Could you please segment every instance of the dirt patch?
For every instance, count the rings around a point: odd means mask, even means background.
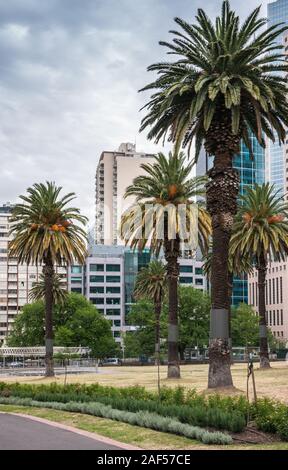
[[[243,432],[239,433],[232,433],[230,434],[232,438],[235,443],[244,444],[267,444],[280,441],[279,440],[279,436],[278,439],[275,434],[265,433],[257,429],[252,425],[248,425],[244,430]]]

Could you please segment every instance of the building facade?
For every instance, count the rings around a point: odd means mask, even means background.
[[[266,314],[267,325],[271,330],[276,339],[287,344],[288,344],[288,292],[287,288],[288,284],[288,265],[284,262],[271,262],[268,267],[267,274],[267,278],[265,290]],[[250,276],[249,274],[249,302],[258,313],[258,274],[256,268]]]
[[[39,280],[39,276],[42,272],[42,268],[37,266],[23,264],[19,264],[17,258],[10,258],[8,255],[8,244],[11,237],[9,235],[10,225],[9,221],[13,207],[9,202],[7,204],[0,206],[0,345],[4,342],[6,337],[11,329],[16,316],[21,310],[23,306],[29,302],[29,293],[34,283]],[[66,278],[66,268],[56,268],[57,272],[64,278]]]
[[[134,198],[123,199],[127,186],[132,183],[134,178],[144,173],[140,166],[143,163],[150,163],[154,156],[150,154],[140,153],[136,151],[136,145],[129,143],[122,143],[117,152],[105,151],[101,154],[99,162],[97,167],[95,183],[96,189],[96,208],[95,231],[95,238],[96,244],[115,245],[123,245],[119,232],[122,212],[134,203]]]

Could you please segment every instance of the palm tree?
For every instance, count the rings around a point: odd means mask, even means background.
[[[258,272],[259,320],[260,350],[260,367],[265,368],[270,367],[268,349],[265,294],[265,290],[267,267],[269,256],[274,260],[284,260],[288,252],[288,203],[284,201],[275,190],[274,186],[267,183],[262,185],[255,185],[255,188],[247,188],[245,195],[241,197],[241,203],[234,226],[231,241],[231,255],[237,259],[243,256],[247,256],[255,260],[256,268]]]
[[[86,251],[86,232],[76,223],[85,224],[87,219],[81,215],[79,209],[73,207],[69,207],[69,203],[75,198],[75,193],[70,193],[60,197],[61,188],[52,183],[47,182],[43,184],[35,184],[27,189],[27,195],[20,196],[22,202],[15,205],[11,219],[12,226],[11,231],[14,237],[10,244],[9,249],[10,256],[18,258],[19,263],[43,265],[43,274],[45,281],[45,338],[46,354],[45,358],[46,366],[46,376],[54,376],[53,357],[53,285],[55,265],[71,264],[76,260],[80,264],[84,262]]]
[[[166,286],[166,269],[162,262],[157,260],[153,260],[145,267],[141,269],[137,276],[134,293],[136,299],[146,297],[152,300],[154,304],[155,320],[155,360],[157,366],[160,362],[160,319],[162,307],[162,304]]]
[[[199,242],[200,248],[204,251],[208,249],[210,230],[210,218],[201,202],[196,205],[195,196],[204,194],[204,186],[205,178],[191,178],[192,163],[185,163],[185,155],[170,152],[167,159],[161,152],[156,156],[153,163],[140,165],[146,174],[136,177],[126,191],[126,196],[136,196],[136,204],[129,209],[122,217],[122,222],[121,226],[122,236],[132,248],[142,250],[149,242],[151,251],[157,256],[163,248],[166,263],[168,291],[169,316],[168,321],[168,378],[180,378],[180,372],[178,350],[178,289],[179,267],[178,261],[181,249],[181,241],[188,251],[193,251]]]
[[[67,291],[67,286],[61,275],[54,273],[52,281],[53,297],[53,304],[59,304],[63,305],[67,297],[68,292]],[[41,300],[45,300],[45,291],[46,287],[45,282],[45,277],[42,273],[39,277],[39,281],[34,283],[34,284],[30,290],[29,295],[29,299],[34,302]]]
[[[212,218],[213,238],[211,288],[212,301],[208,388],[213,388],[233,385],[230,367],[227,319],[229,307],[228,270],[228,252],[233,220],[237,210],[237,198],[239,190],[239,174],[233,167],[233,156],[239,152],[241,138],[253,154],[249,136],[253,133],[261,146],[265,146],[265,136],[274,141],[276,135],[282,143],[285,138],[285,127],[288,123],[288,102],[283,98],[287,91],[285,73],[288,69],[281,47],[274,40],[287,28],[274,25],[262,30],[268,19],[259,18],[260,6],[253,11],[241,26],[239,17],[230,8],[229,1],[224,1],[221,13],[213,23],[202,9],[198,10],[195,24],[190,24],[179,18],[174,19],[180,30],[170,32],[174,35],[172,42],[159,42],[168,49],[168,53],[178,56],[174,62],[162,62],[151,65],[148,70],[158,73],[157,79],[140,90],[153,90],[151,98],[145,106],[147,114],[142,121],[140,131],[150,127],[148,138],[158,142],[168,140],[176,143],[176,148],[189,146],[195,141],[196,161],[203,143],[208,155],[214,156],[213,167],[208,174],[210,179],[207,185],[207,208]]]

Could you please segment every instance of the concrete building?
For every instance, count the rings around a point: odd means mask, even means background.
[[[288,292],[287,288],[288,282],[288,267],[287,262],[271,262],[268,267],[265,296],[266,304],[266,314],[267,324],[271,330],[276,339],[288,343]],[[258,274],[256,268],[250,276],[249,274],[249,297],[248,301],[255,309],[258,313]]]
[[[141,253],[132,251],[128,248],[121,246],[94,245],[89,248],[89,253],[84,266],[75,265],[70,268],[68,274],[68,290],[72,292],[80,293],[93,303],[99,312],[103,314],[107,319],[111,321],[111,326],[114,338],[117,342],[121,342],[121,332],[126,331],[126,318],[134,302],[133,293],[136,279],[138,272],[150,262],[151,256],[149,250],[145,250]],[[205,278],[202,273],[202,263],[194,259],[182,258],[180,261],[180,283],[184,285],[191,285],[196,288],[202,290],[207,290]]]
[[[10,225],[9,220],[13,206],[9,203],[0,206],[0,344],[2,343],[10,330],[16,316],[24,305],[29,302],[29,292],[35,282],[37,282],[42,271],[42,267],[23,265],[19,264],[16,258],[9,258],[8,253],[8,245],[10,238],[9,233]],[[66,278],[66,268],[57,268],[57,272]]]
[[[121,215],[128,207],[134,203],[134,198],[128,198],[124,201],[124,196],[127,186],[132,183],[134,178],[144,173],[140,166],[143,163],[150,163],[154,155],[137,152],[135,144],[127,143],[122,143],[117,151],[104,151],[100,157],[96,172],[96,178],[95,182],[96,188],[96,211],[95,236],[96,244],[115,245],[122,245],[123,243],[119,234]]]

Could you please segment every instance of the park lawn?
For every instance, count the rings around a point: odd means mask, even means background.
[[[99,367],[99,373],[89,374],[75,374],[67,376],[67,383],[84,383],[89,384],[98,382],[99,384],[119,387],[124,386],[141,385],[150,390],[157,390],[157,371],[155,366],[138,366],[134,367],[120,366],[118,367]],[[270,370],[260,370],[258,364],[254,364],[257,393],[259,397],[268,397],[284,401],[288,403],[288,362],[274,362]],[[195,364],[181,366],[181,380],[166,380],[167,366],[161,366],[161,386],[174,387],[180,385],[188,389],[194,388],[199,392],[204,391],[207,386],[208,364]],[[64,382],[64,376],[57,376],[56,378],[32,377],[20,377],[14,376],[0,377],[0,381],[14,382],[36,384],[40,384],[56,382],[60,384]],[[247,371],[247,364],[236,364],[232,366],[232,372],[234,384],[240,393],[245,393],[246,389]]]
[[[183,437],[139,427],[107,419],[77,413],[54,410],[42,408],[37,408],[9,405],[0,405],[0,412],[7,412],[20,413],[39,417],[101,435],[125,443],[133,445],[142,449],[151,450],[250,450],[288,450],[288,443],[280,442],[274,442],[270,444],[217,446],[217,445],[208,446]]]

